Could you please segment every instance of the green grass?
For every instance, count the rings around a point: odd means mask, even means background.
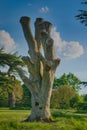
[[[21,122],[25,119],[26,119],[30,112],[30,110],[13,110],[3,109],[1,110],[0,108],[0,130],[87,130],[87,114],[85,113],[86,114],[75,113],[75,110],[53,110],[52,108],[53,122],[51,123],[43,123],[37,122],[31,123],[27,123]]]

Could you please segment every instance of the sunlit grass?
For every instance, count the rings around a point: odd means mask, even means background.
[[[30,110],[14,110],[2,109],[4,110],[0,110],[0,130],[87,130],[87,114],[85,114],[75,113],[75,110],[52,110],[53,120],[53,122],[51,123],[43,123],[39,122],[29,123],[21,122],[26,119],[30,112]]]

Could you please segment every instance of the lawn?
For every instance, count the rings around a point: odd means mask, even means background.
[[[87,130],[87,114],[76,113],[75,110],[52,110],[53,122],[51,123],[43,123],[39,122],[29,123],[21,122],[29,115],[30,111],[31,110],[11,110],[5,109],[1,110],[0,108],[0,130]]]

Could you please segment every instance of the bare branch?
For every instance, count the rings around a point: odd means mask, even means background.
[[[22,58],[24,62],[27,66],[29,73],[32,74],[33,77],[35,74],[35,65],[33,61],[27,56],[25,56]]]
[[[29,77],[25,76],[23,69],[20,67],[16,67],[16,70],[23,81],[25,83],[27,80],[28,82],[28,78]]]
[[[47,60],[52,60],[56,58],[55,53],[54,47],[53,43],[54,43],[53,39],[49,38],[46,40],[46,55],[45,53],[46,57]]]
[[[16,71],[17,71],[20,77],[29,90],[32,91],[33,90],[33,86],[31,78],[30,80],[27,76],[25,76],[23,69],[19,67],[16,67]]]
[[[39,27],[39,23],[40,25],[43,21],[44,23],[44,19],[40,18],[37,18],[35,22],[35,38],[37,42],[38,50],[40,53],[42,50],[42,45],[40,37],[40,31],[41,31]]]
[[[50,35],[52,24],[50,22],[46,21],[43,21],[45,20],[41,18],[37,18],[35,22],[35,38],[37,42],[38,46],[37,44],[38,48],[38,51],[41,52],[42,47],[41,43],[42,45],[43,40],[41,34],[41,32],[45,31],[48,35],[49,37]]]
[[[55,71],[58,65],[59,65],[61,60],[58,58],[56,59],[55,60],[54,58],[52,67]]]
[[[42,43],[44,51],[45,58],[48,60],[52,60],[56,58],[55,53],[54,47],[53,43],[54,43],[53,39],[49,36],[47,32],[43,30],[41,33]]]
[[[27,64],[34,65],[34,62],[28,57],[30,56],[23,56],[22,59],[26,65]]]
[[[35,51],[37,51],[37,43],[34,38],[31,31],[30,26],[30,18],[25,16],[23,17],[21,17],[20,22],[21,23],[24,34],[25,38],[27,41],[29,48],[29,53],[33,61],[34,58],[35,60]]]

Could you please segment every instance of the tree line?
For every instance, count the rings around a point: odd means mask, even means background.
[[[18,71],[21,76],[23,80],[23,70],[19,69],[17,69],[17,66],[21,66],[21,67],[25,66],[24,62],[22,61],[20,56],[18,56],[15,54],[10,54],[3,52],[3,49],[0,49],[0,68],[4,67],[6,71],[4,73],[1,69],[0,74],[0,107],[7,106],[11,107],[18,106],[31,106],[29,98],[30,99],[31,99],[31,95],[28,88],[27,89],[27,85],[23,84],[22,86],[21,82],[18,80],[17,76],[17,73]],[[80,81],[75,75],[71,73],[67,74],[64,73],[60,78],[55,77],[53,85],[53,92],[51,100],[51,107],[64,108],[77,106],[75,104],[78,98],[78,101],[82,101],[80,100],[86,101],[86,95],[83,96],[83,99],[78,93],[78,92],[81,87],[81,85],[86,86],[87,86],[87,82],[83,81]],[[75,16],[78,21],[79,19],[81,23],[85,25],[87,25],[87,10],[79,10],[80,13],[76,16]],[[42,56],[38,54],[39,58],[41,59],[42,63],[46,63],[46,66],[50,67],[49,66],[43,57],[40,57]],[[28,43],[29,41],[29,37],[26,36],[26,32],[25,28],[23,28],[24,34],[27,41]],[[38,42],[38,39],[37,32],[39,33],[39,29],[36,33],[35,36],[35,37]],[[31,50],[30,54],[33,59],[32,49],[32,46],[31,45]],[[87,1],[85,1],[81,3],[87,6]],[[20,21],[23,26],[24,23],[24,19],[20,20],[22,21]],[[39,19],[37,19],[37,22],[41,22],[41,20],[43,21],[43,19]],[[42,37],[45,36],[45,32],[41,33]],[[37,23],[35,23],[36,30],[38,29],[37,27]],[[25,58],[24,59],[22,58],[25,62],[25,63],[27,62]],[[48,23],[50,26],[48,27],[52,26],[50,25],[52,24]],[[45,30],[49,32],[49,27],[48,30]],[[31,62],[33,66],[33,62],[29,61],[30,62]],[[27,20],[27,16],[25,19],[26,20]],[[69,99],[66,97],[70,97]],[[30,34],[29,30],[28,31]],[[26,97],[29,96],[28,98]],[[41,49],[40,47],[39,49]],[[49,35],[50,37],[50,34]],[[43,42],[43,39],[42,40]],[[43,47],[44,49],[44,46]]]
[[[3,49],[0,49],[0,67],[2,68],[0,72],[0,107],[9,107],[11,108],[16,107],[20,108],[22,107],[26,107],[31,108],[31,95],[29,90],[26,85],[21,83],[21,81],[17,78],[16,65],[19,65],[23,67],[24,65],[23,61],[22,61],[20,56],[18,56],[15,54],[9,54],[4,52]],[[69,74],[64,73],[60,78],[55,77],[53,85],[53,91],[51,99],[51,108],[58,108],[62,109],[67,108],[75,108],[79,102],[86,102],[87,100],[87,95],[81,96],[80,97],[79,93],[78,93],[81,88],[81,85],[87,85],[87,83],[85,82],[80,81],[73,73],[67,73]],[[3,71],[3,67],[6,68],[5,72]]]

